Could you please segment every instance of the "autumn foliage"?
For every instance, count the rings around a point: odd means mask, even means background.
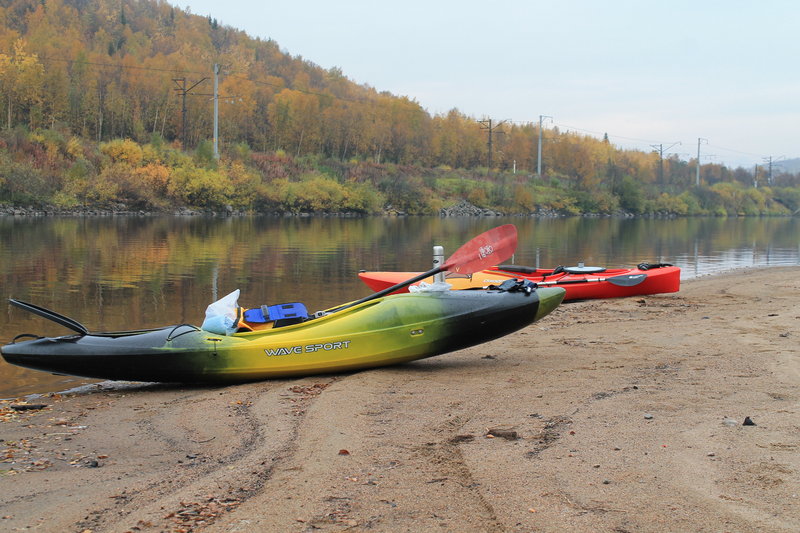
[[[657,153],[618,149],[605,140],[552,128],[543,132],[543,176],[536,176],[539,125],[506,123],[495,137],[490,161],[485,131],[476,120],[456,110],[433,116],[411,99],[394,96],[348,80],[339,68],[324,69],[300,57],[292,57],[271,40],[255,39],[212,18],[194,15],[157,0],[5,0],[0,7],[0,204],[166,210],[181,207],[219,211],[378,213],[388,209],[408,213],[432,213],[459,200],[508,213],[553,213],[788,214],[798,209],[797,176],[777,175],[769,188],[762,177],[757,189],[751,171],[703,164],[701,186],[694,187],[696,161],[686,162],[674,157],[660,161]],[[223,65],[219,81],[219,133],[221,157],[216,159],[211,141],[213,128],[212,71],[214,64]]]

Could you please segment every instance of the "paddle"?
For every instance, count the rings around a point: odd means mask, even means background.
[[[8,299],[11,304],[47,319],[53,321],[74,331],[82,335],[86,335],[89,334],[89,330],[84,326],[75,320],[55,312],[39,306],[14,299]]]
[[[356,301],[328,311],[329,313],[337,312],[392,293],[414,283],[444,271],[448,271],[465,274],[470,274],[487,268],[511,257],[516,249],[517,241],[517,231],[514,225],[508,224],[487,231],[475,237],[463,245],[440,266]]]
[[[550,281],[536,282],[537,286],[548,285],[558,285],[584,283],[595,282],[608,282],[614,285],[622,287],[630,287],[635,286],[643,282],[647,278],[647,274],[638,274],[634,275],[622,275],[606,278],[578,279],[580,280]]]

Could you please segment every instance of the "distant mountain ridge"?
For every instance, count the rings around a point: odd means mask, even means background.
[[[800,172],[800,158],[794,158],[780,161],[773,163],[773,165],[778,167],[779,169],[788,173],[794,174]]]

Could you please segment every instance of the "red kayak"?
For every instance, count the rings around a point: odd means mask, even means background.
[[[539,286],[555,286],[564,288],[567,292],[564,301],[606,298],[615,298],[642,295],[678,292],[680,288],[680,268],[664,263],[640,263],[637,267],[612,269],[588,266],[558,267],[554,269],[542,269],[513,265],[501,265],[469,275],[449,273],[445,276],[445,281],[452,285],[453,290],[486,287],[490,285],[499,285],[509,279],[524,279],[535,283]],[[420,274],[412,272],[369,272],[363,271],[359,273],[360,279],[374,291],[382,290]],[[434,282],[433,278],[428,278],[412,285]],[[409,288],[405,287],[395,292],[407,292]]]

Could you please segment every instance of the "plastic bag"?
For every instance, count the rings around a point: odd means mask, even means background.
[[[236,332],[238,301],[241,290],[237,289],[208,306],[205,313],[205,319],[201,328],[212,333],[223,335],[229,335]]]
[[[415,293],[420,292],[442,292],[452,289],[452,284],[445,282],[435,282],[431,284],[424,282],[420,282],[419,285],[413,285],[409,287],[409,292]]]

